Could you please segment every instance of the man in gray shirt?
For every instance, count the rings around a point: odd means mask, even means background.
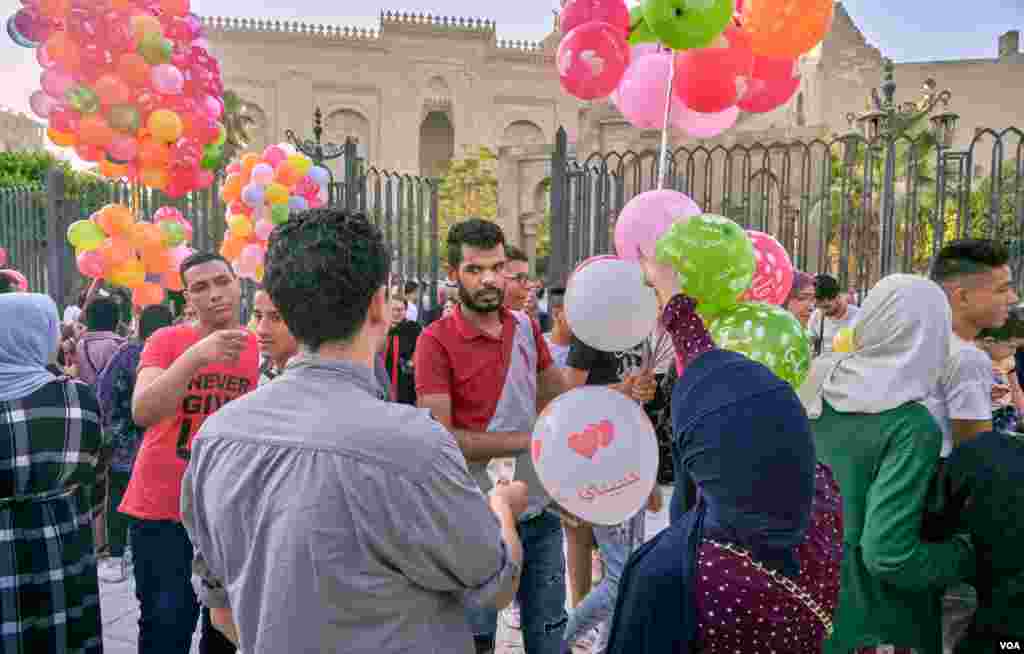
[[[194,440],[191,459],[182,487],[182,518],[195,548],[194,582],[215,623],[247,654],[304,652],[472,654],[475,645],[465,619],[466,606],[507,606],[517,590],[522,557],[515,521],[526,506],[526,489],[520,482],[497,486],[488,503],[470,474],[455,438],[424,409],[383,402],[373,371],[375,351],[390,326],[387,282],[390,256],[378,230],[361,217],[325,208],[301,213],[271,235],[264,286],[303,350],[275,381],[226,406],[206,421]]]

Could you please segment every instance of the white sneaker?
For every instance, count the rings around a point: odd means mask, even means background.
[[[105,557],[98,562],[98,576],[101,581],[107,583],[120,583],[126,581],[127,577],[127,566],[123,558],[119,557]]]
[[[507,627],[514,630],[521,630],[521,616],[520,609],[518,602],[514,602],[509,608],[504,611],[504,621]]]

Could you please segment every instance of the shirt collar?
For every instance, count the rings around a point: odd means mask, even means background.
[[[501,340],[483,331],[464,316],[461,306],[456,307],[452,315],[457,330],[461,338],[465,340],[470,341],[480,338],[492,340]],[[506,336],[506,327],[513,318],[512,313],[504,305],[498,308],[499,317],[502,325],[502,337]]]
[[[379,397],[382,391],[374,370],[364,365],[352,362],[333,359],[326,359],[312,353],[300,352],[289,360],[282,374],[289,376],[313,376],[330,377],[337,380],[348,382],[374,396]]]

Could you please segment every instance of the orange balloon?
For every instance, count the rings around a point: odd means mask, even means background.
[[[133,225],[129,231],[129,239],[132,245],[138,250],[143,251],[154,249],[158,249],[163,247],[163,236],[162,232],[158,226],[152,223],[144,222],[138,222]]]
[[[242,185],[241,175],[237,173],[231,173],[226,178],[222,187],[221,196],[225,203],[229,203],[236,202],[240,200]]]
[[[130,288],[134,288],[145,282],[145,268],[141,262],[134,258],[116,267],[111,269],[108,278],[113,284]]]
[[[115,75],[108,74],[100,77],[93,85],[93,89],[99,98],[102,104],[109,107],[115,105],[132,103],[134,99],[133,93],[131,89],[121,78]]]
[[[744,3],[741,20],[742,29],[750,35],[753,52],[758,56],[783,59],[794,59],[812,50],[827,34],[832,24],[834,9],[834,0],[748,0]]]
[[[60,132],[51,128],[47,128],[47,136],[51,142],[60,147],[71,147],[77,144],[78,140],[77,134],[65,132]]]
[[[148,116],[147,126],[155,139],[167,143],[171,143],[177,140],[183,133],[184,126],[180,116],[177,112],[167,109],[158,109]]]
[[[128,8],[133,2],[133,0],[109,0],[110,5],[112,9],[118,10],[122,10]]]
[[[128,52],[120,56],[117,65],[117,74],[123,81],[133,87],[140,88],[147,88],[151,78],[151,73],[150,66],[142,56],[135,52]]]
[[[41,14],[51,19],[63,19],[68,11],[70,3],[69,0],[39,0],[38,7]]]
[[[179,292],[183,290],[184,287],[181,279],[181,275],[176,271],[171,271],[161,275],[161,281],[163,285],[167,290]]]
[[[236,237],[229,235],[223,243],[220,249],[220,254],[226,259],[233,261],[239,257],[243,249],[247,244],[246,239]]]
[[[80,50],[76,42],[68,36],[66,31],[62,30],[57,30],[50,36],[42,46],[45,52],[46,57],[55,62],[62,65],[67,71],[72,72],[78,69],[80,61]]]
[[[134,259],[134,253],[130,243],[126,239],[120,238],[109,238],[100,246],[99,251],[107,268],[112,269],[122,265]]]
[[[159,142],[148,136],[144,138],[140,138],[137,157],[141,166],[148,168],[162,168],[167,166],[170,162],[170,146]]]
[[[139,176],[140,181],[144,186],[155,189],[160,190],[165,188],[169,181],[169,175],[167,169],[163,168],[156,168],[148,167],[141,170]]]
[[[142,42],[147,34],[163,34],[161,23],[156,17],[148,14],[137,14],[132,16],[130,20],[133,33],[137,42]]]
[[[243,156],[241,160],[241,169],[251,175],[252,170],[257,164],[261,162],[261,158],[259,155],[252,153],[248,153]]]
[[[275,168],[275,180],[286,187],[290,187],[296,184],[302,177],[298,170],[287,161],[283,161]]]
[[[117,164],[105,159],[99,162],[99,171],[101,175],[109,179],[122,178],[129,176],[129,169],[127,165]]]
[[[160,0],[159,5],[163,12],[171,16],[182,16],[189,12],[190,6],[189,0]]]
[[[162,303],[164,299],[164,289],[158,284],[150,282],[142,282],[133,289],[133,304],[140,307],[144,307]]]
[[[130,210],[123,205],[117,204],[108,204],[101,208],[95,215],[95,220],[104,231],[110,236],[127,234],[135,222],[134,217]]]
[[[173,261],[170,253],[166,248],[160,247],[150,247],[143,250],[141,258],[147,274],[162,275],[171,271]]]
[[[114,133],[104,117],[98,113],[93,113],[85,116],[81,118],[78,133],[79,141],[84,144],[104,147],[110,143],[114,137]]]

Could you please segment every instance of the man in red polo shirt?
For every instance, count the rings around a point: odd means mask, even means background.
[[[415,355],[417,402],[454,433],[470,469],[484,493],[492,486],[486,467],[492,458],[516,457],[516,479],[528,483],[529,504],[517,526],[524,550],[523,570],[517,600],[521,608],[524,643],[527,654],[559,654],[563,631],[566,624],[563,539],[559,516],[546,510],[552,501],[541,486],[528,451],[533,426],[540,407],[569,388],[561,372],[554,364],[538,325],[522,313],[503,308],[507,272],[504,234],[495,223],[473,218],[453,226],[448,235],[449,278],[458,285],[460,304],[451,314],[429,325],[419,339]],[[468,609],[467,614],[480,653],[493,651],[498,612],[491,609]]]

